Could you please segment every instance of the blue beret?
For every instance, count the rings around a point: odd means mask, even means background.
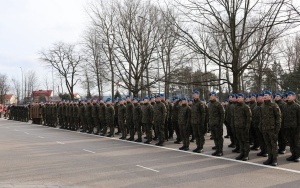
[[[274,97],[278,96],[283,97],[283,94],[279,92],[276,92],[274,95]]]
[[[258,94],[257,95],[258,98],[259,96],[262,97],[265,95],[262,93],[260,93]]]
[[[267,94],[272,96],[272,92],[268,90],[266,90],[262,93]]]
[[[161,96],[160,95],[156,95],[155,98],[160,98]]]
[[[144,99],[148,99],[150,98],[146,96],[142,99],[146,100]]]
[[[186,97],[182,97],[181,100],[187,100],[187,98]]]
[[[236,97],[244,97],[244,94],[240,93],[236,94]]]
[[[201,93],[197,90],[195,90],[194,89],[193,94],[199,94]]]
[[[233,94],[229,94],[228,97],[228,98],[231,97],[236,97],[235,94],[231,93]]]
[[[256,97],[257,95],[253,93],[249,95],[251,96],[249,97]]]
[[[131,98],[131,96],[129,95],[127,95],[126,98]]]
[[[287,91],[286,94],[286,96],[291,95],[295,95],[295,92],[291,91]]]
[[[164,94],[159,94],[160,97],[164,97]]]
[[[151,99],[155,99],[154,95],[153,97],[152,95],[150,98],[151,101]]]
[[[218,94],[214,91],[213,91],[208,94],[210,95],[214,95]]]
[[[107,102],[111,101],[111,98],[107,98],[106,101]]]
[[[173,99],[174,100],[179,99],[179,97],[178,96],[174,96]]]
[[[139,101],[139,99],[137,98],[133,98],[133,101]]]

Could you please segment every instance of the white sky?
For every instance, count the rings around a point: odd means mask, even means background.
[[[54,43],[61,41],[69,43],[75,43],[81,40],[81,37],[87,25],[88,19],[85,10],[90,0],[0,0],[0,73],[5,74],[9,77],[19,79],[21,82],[22,77],[21,66],[24,72],[31,70],[36,71],[39,77],[40,83],[40,89],[45,89],[45,80],[41,77],[48,76],[50,81],[51,83],[51,70],[45,68],[39,60],[38,57],[38,51],[49,48]],[[77,89],[80,89],[78,85]]]

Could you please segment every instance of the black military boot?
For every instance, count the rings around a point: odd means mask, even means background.
[[[273,157],[272,156],[268,156],[268,159],[264,162],[263,163],[264,165],[268,165],[272,164],[273,161]]]
[[[185,146],[183,146],[178,149],[180,150],[184,150],[185,148]]]
[[[248,154],[244,154],[242,160],[243,161],[248,161],[249,159],[249,155]]]
[[[294,162],[300,162],[300,157],[295,157]]]
[[[198,153],[202,153],[203,152],[203,148],[199,147],[197,147],[197,148],[193,150],[193,152]]]
[[[285,159],[288,161],[294,161],[295,160],[295,156],[293,155]]]
[[[237,146],[233,143],[232,143],[227,146],[230,148],[235,148]]]
[[[218,148],[215,146],[213,146],[212,149],[215,150]]]
[[[274,157],[272,160],[271,166],[278,166],[277,157]]]
[[[240,150],[237,146],[236,148],[232,150],[232,152],[239,153],[240,153]]]
[[[134,138],[132,137],[130,137],[126,140],[129,141],[134,141]]]
[[[164,142],[160,141],[154,145],[158,146],[164,146]]]
[[[234,159],[238,160],[242,160],[244,156],[245,155],[241,154],[239,156]]]

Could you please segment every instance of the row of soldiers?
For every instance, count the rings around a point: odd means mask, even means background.
[[[251,94],[246,104],[244,94],[239,94],[235,95],[233,94],[229,96],[229,103],[226,107],[226,112],[225,123],[229,136],[230,134],[231,143],[228,147],[235,147],[233,151],[241,154],[236,159],[245,161],[249,159],[249,154],[250,150],[262,150],[256,155],[269,158],[262,164],[276,166],[278,165],[277,159],[279,154],[283,154],[286,153],[286,146],[289,144],[292,155],[285,160],[289,161],[300,162],[300,105],[296,99],[296,95],[294,92],[290,91],[283,95],[281,93],[277,93],[273,96],[271,92],[266,90],[262,93],[257,95]],[[253,142],[253,146],[250,148],[250,142]]]
[[[182,144],[181,150],[189,150],[190,140],[191,134],[196,141],[196,147],[193,152],[203,152],[203,147],[205,143],[204,137],[209,128],[215,145],[212,149],[217,150],[211,154],[217,156],[223,156],[223,126],[225,123],[231,143],[228,147],[234,147],[232,151],[241,154],[235,159],[240,160],[249,160],[249,154],[250,150],[261,150],[257,155],[269,158],[263,164],[277,166],[277,160],[278,152],[283,154],[286,152],[285,148],[289,143],[292,156],[286,159],[289,161],[299,162],[300,152],[299,140],[300,134],[300,115],[298,114],[300,106],[296,102],[296,96],[294,92],[289,92],[285,95],[286,102],[283,101],[283,96],[277,92],[274,97],[275,102],[272,102],[272,92],[266,91],[257,95],[252,94],[246,102],[244,94],[231,94],[227,103],[220,103],[216,92],[211,92],[209,102],[200,101],[200,93],[197,89],[192,92],[193,100],[175,97],[172,103],[161,94],[151,98],[145,97],[141,100],[128,96],[124,99],[117,100],[113,103],[111,99],[103,100],[99,103],[95,100],[84,102],[73,102],[49,103],[43,106],[37,104],[32,106],[31,109],[38,108],[45,125],[50,126],[59,126],[63,129],[77,130],[81,129],[81,132],[93,133],[111,137],[115,135],[115,128],[119,128],[117,134],[121,134],[120,139],[126,139],[130,141],[143,142],[142,136],[145,132],[145,144],[151,144],[154,139],[159,141],[155,144],[162,147],[165,141],[172,138],[175,130],[176,138],[175,144]],[[250,142],[254,145],[250,149]],[[134,138],[137,133],[137,139]]]

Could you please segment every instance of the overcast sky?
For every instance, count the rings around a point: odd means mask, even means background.
[[[0,73],[5,74],[11,78],[22,79],[22,72],[20,66],[25,71],[33,70],[37,72],[39,77],[41,89],[45,89],[45,81],[42,77],[46,75],[51,80],[51,70],[47,70],[38,59],[38,52],[49,47],[54,43],[61,41],[71,43],[75,43],[81,40],[81,37],[87,24],[87,16],[85,9],[90,0],[0,0]]]

